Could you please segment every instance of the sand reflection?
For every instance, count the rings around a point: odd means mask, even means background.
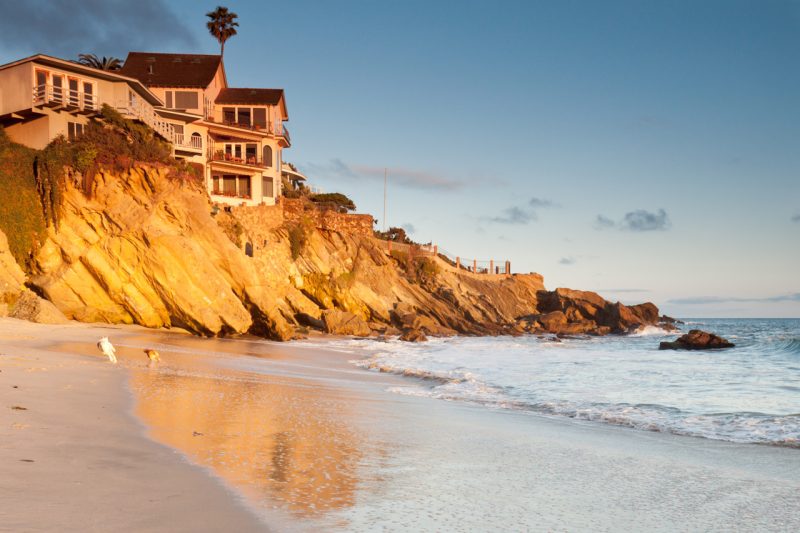
[[[158,368],[133,368],[131,384],[137,399],[136,413],[150,426],[154,438],[184,452],[197,462],[209,467],[248,496],[265,505],[276,502],[291,511],[313,516],[355,504],[356,469],[360,456],[357,433],[347,424],[347,414],[353,411],[352,401],[337,397],[337,391],[299,380],[215,369],[213,374],[204,369],[163,365]]]

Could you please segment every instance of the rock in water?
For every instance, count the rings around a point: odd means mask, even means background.
[[[720,349],[734,347],[735,345],[727,340],[714,334],[698,330],[693,330],[674,341],[670,342],[666,341],[660,343],[659,348],[661,350],[671,349],[678,350],[678,349],[689,350]]]
[[[371,330],[366,322],[352,313],[335,309],[325,310],[322,314],[322,320],[324,323],[326,333],[340,335],[349,335],[362,337],[366,337],[371,334]]]
[[[400,340],[408,342],[425,342],[428,340],[425,334],[419,330],[413,329],[406,329],[400,337]]]

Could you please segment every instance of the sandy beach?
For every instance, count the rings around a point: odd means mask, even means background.
[[[6,319],[0,321],[0,405],[3,409],[0,484],[0,526],[12,531],[79,530],[201,531],[316,530],[367,531],[478,531],[753,530],[792,531],[800,528],[800,455],[796,449],[736,444],[641,431],[393,393],[392,388],[408,384],[409,379],[357,369],[349,361],[365,354],[332,349],[324,340],[281,345],[254,339],[203,339],[178,333],[117,326],[42,326]],[[102,358],[93,343],[107,334],[117,346],[120,363],[116,368]],[[157,348],[163,357],[158,367],[148,366],[142,348]]]

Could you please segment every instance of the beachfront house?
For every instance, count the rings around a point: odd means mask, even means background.
[[[231,205],[273,205],[281,193],[282,150],[290,146],[289,133],[283,123],[289,119],[283,89],[234,88],[228,87],[222,56],[217,55],[171,54],[131,52],[120,72],[105,71],[41,54],[0,66],[0,122],[12,140],[40,150],[59,135],[70,139],[81,134],[88,121],[97,115],[103,104],[111,105],[126,117],[147,124],[172,145],[174,157],[194,164],[201,169],[212,202]]]

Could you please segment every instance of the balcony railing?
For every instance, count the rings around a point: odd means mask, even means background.
[[[253,156],[254,155],[239,157],[232,154],[215,152],[210,155],[209,160],[212,161],[216,161],[234,163],[263,168],[272,168],[271,164],[265,164],[263,159],[257,155]]]
[[[173,143],[176,147],[187,148],[193,149],[202,150],[202,137],[197,135],[191,135],[187,136],[182,133],[174,133],[174,138]]]
[[[96,112],[99,108],[98,99],[97,95],[77,90],[73,90],[63,87],[55,86],[51,84],[38,85],[33,88],[33,101],[34,105],[47,105],[62,106],[87,112]]]
[[[221,196],[231,198],[247,199],[251,199],[252,195],[248,193],[238,193],[234,191],[223,191],[216,189],[212,189],[212,195]]]

